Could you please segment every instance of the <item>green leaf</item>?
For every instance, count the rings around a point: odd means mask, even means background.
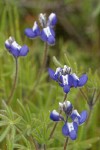
[[[0,133],[0,142],[2,142],[9,132],[10,130],[10,126],[7,127],[7,128],[2,131],[2,133]]]
[[[57,60],[55,56],[53,56],[53,61],[56,67],[63,67],[63,65]]]

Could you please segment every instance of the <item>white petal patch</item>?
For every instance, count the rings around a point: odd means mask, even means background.
[[[9,39],[8,39],[4,42],[8,45],[11,45],[15,40],[13,36],[12,38],[10,35]]]
[[[72,130],[74,130],[74,128],[73,123],[67,123],[67,125],[70,133]]]
[[[60,110],[63,110],[63,103],[60,103],[59,101],[59,106]]]
[[[64,75],[66,76],[62,75],[63,83],[65,86],[67,84],[68,86],[68,75]]]
[[[80,117],[80,115],[77,110],[74,110],[73,109],[72,114],[74,114],[79,117]]]
[[[52,12],[49,17],[49,18],[50,23],[55,16],[54,12],[53,14]]]
[[[49,27],[47,27],[43,29],[47,37],[50,37],[48,36],[52,35]]]
[[[68,108],[71,104],[71,102],[69,101],[65,101],[63,104],[65,108]]]
[[[75,80],[79,80],[79,79],[75,73],[72,74],[72,75]]]
[[[17,44],[15,40],[12,44],[12,46],[18,49],[19,51],[21,47],[18,43]]]
[[[35,21],[33,26],[32,29],[34,32],[36,30],[38,26],[36,21]]]
[[[56,69],[55,75],[61,72],[62,69],[59,67]]]
[[[57,116],[58,115],[59,117],[59,113],[55,110],[53,110],[52,113]]]
[[[46,27],[46,14],[44,14],[40,13],[39,17],[39,21],[40,21],[42,27]]]

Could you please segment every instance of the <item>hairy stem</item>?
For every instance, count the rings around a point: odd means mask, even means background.
[[[48,45],[46,41],[45,46],[44,53],[43,60],[41,68],[41,73],[45,68],[47,60],[48,49]]]
[[[80,87],[80,91],[81,93],[85,99],[88,104],[88,98],[85,94],[81,88]]]
[[[64,146],[64,150],[66,150],[68,145],[68,142],[69,138],[67,136]]]
[[[45,43],[44,54],[42,64],[40,70],[38,74],[37,81],[38,82],[39,82],[41,74],[42,74],[46,66],[47,58],[48,49],[48,45],[47,42]]]
[[[15,69],[16,67],[15,75],[12,87],[10,94],[7,101],[7,104],[10,104],[12,100],[16,87],[18,74],[18,60],[19,59],[15,58]]]
[[[98,100],[100,96],[100,90],[93,104],[94,106]]]
[[[37,145],[33,137],[31,135],[29,138],[30,143],[34,146],[32,147],[35,147],[35,150],[39,150]]]
[[[58,122],[56,122],[53,127],[50,134],[49,139],[49,141],[52,137],[57,126]],[[66,100],[67,96],[67,94],[65,94],[64,97],[63,102]],[[61,114],[63,112],[60,110],[59,114]]]
[[[89,110],[88,117],[86,123],[88,129],[89,126],[92,113],[92,109],[94,108],[89,108]]]

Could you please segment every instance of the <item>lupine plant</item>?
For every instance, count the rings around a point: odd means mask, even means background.
[[[15,63],[15,75],[11,90],[8,92],[8,96],[6,98],[2,98],[2,103],[0,111],[0,149],[15,150],[13,149],[24,150],[57,150],[84,149],[90,148],[92,144],[100,140],[100,138],[98,137],[91,139],[85,139],[88,137],[86,133],[91,125],[91,115],[94,107],[98,100],[100,96],[100,92],[96,89],[92,88],[92,94],[88,95],[84,88],[86,87],[86,91],[88,91],[90,85],[89,80],[90,81],[89,76],[94,84],[93,80],[98,77],[96,75],[87,71],[87,73],[80,73],[73,71],[74,67],[70,66],[67,62],[59,66],[60,62],[56,60],[54,63],[57,67],[55,71],[49,67],[46,66],[47,60],[48,50],[48,46],[52,46],[55,45],[56,41],[55,31],[54,28],[57,23],[57,17],[55,13],[51,13],[47,18],[47,15],[40,13],[39,18],[34,24],[32,28],[26,28],[24,32],[26,36],[32,40],[38,37],[45,43],[45,48],[43,52],[43,61],[40,67],[37,71],[37,73],[35,69],[29,73],[29,77],[25,79],[25,84],[20,84],[21,80],[18,75],[22,69],[24,73],[22,77],[24,79],[27,75],[29,67],[31,68],[34,64],[30,65],[31,60],[29,56],[30,54],[29,49],[27,45],[22,46],[18,44],[12,34],[5,42],[5,47],[8,52],[13,56]],[[29,89],[26,80],[31,80],[31,78],[35,73],[36,75],[34,78],[34,83],[31,83],[33,81],[30,81],[31,85]],[[20,56],[27,56],[20,63],[20,70],[18,70],[18,61]],[[21,64],[24,60],[28,67],[25,70],[25,64],[21,69]],[[22,87],[22,97],[19,96],[18,91]],[[38,90],[37,94],[35,90],[38,86],[43,87]],[[80,98],[80,92],[82,95],[81,100],[78,101],[78,94]],[[31,93],[32,97],[31,99],[27,93]],[[14,111],[13,109],[16,104],[16,108]],[[7,60],[10,58],[7,56]],[[15,98],[17,102],[13,104],[15,102]],[[59,104],[59,110],[58,107],[58,102]],[[13,96],[16,95],[16,98]],[[83,70],[80,72],[84,72]],[[57,82],[53,82],[53,80]],[[8,86],[6,83],[6,87]]]

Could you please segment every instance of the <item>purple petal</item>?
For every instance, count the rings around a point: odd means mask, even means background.
[[[48,25],[52,26],[56,26],[55,25],[57,22],[57,18],[55,13],[51,13],[48,18]]]
[[[71,88],[73,85],[73,79],[71,75],[68,75],[68,84]]]
[[[53,70],[49,68],[48,71],[50,78],[52,78],[54,81],[55,79],[54,73],[55,74],[54,70]]]
[[[75,73],[74,73],[70,75],[72,77],[71,81],[72,79],[71,83],[72,81],[72,86],[77,87],[78,85],[78,80],[79,80]]]
[[[64,126],[62,128],[62,132],[64,136],[69,136],[69,130],[67,124],[68,123],[64,124]]]
[[[47,42],[47,38],[48,39],[46,34],[44,30],[44,28],[41,32],[41,35],[40,36],[43,41]]]
[[[80,115],[79,123],[80,125],[86,121],[87,117],[88,116],[87,111],[82,111]]]
[[[47,40],[48,44],[50,45],[54,45],[55,43],[55,38],[51,35],[50,35]]]
[[[77,132],[78,128],[78,124],[75,122],[73,122],[73,125],[76,132]]]
[[[59,121],[64,120],[62,116],[55,110],[53,110],[50,114],[50,119],[54,121]]]
[[[5,46],[10,52],[10,48],[12,46],[6,42],[5,41]]]
[[[30,38],[36,38],[38,35],[34,32],[33,31],[31,28],[26,28],[25,31],[25,35]]]
[[[51,27],[50,30],[51,34],[55,37],[55,33],[53,29]]]
[[[76,140],[77,136],[77,132],[74,130],[73,129],[70,133],[69,131],[69,135],[72,140]]]
[[[10,52],[14,57],[18,57],[19,55],[19,49],[18,48],[11,45]]]
[[[63,89],[65,93],[68,93],[70,91],[70,87],[66,84],[67,85],[64,85]]]
[[[80,115],[77,110],[73,110],[70,116],[73,121],[78,122],[79,122],[80,116]]]
[[[88,79],[87,75],[85,74],[84,74],[79,78],[78,85],[79,87],[84,86],[84,83],[85,85]]]
[[[19,56],[26,56],[29,51],[29,49],[27,45],[25,45],[20,48]]]
[[[46,42],[50,45],[54,45],[55,43],[55,39],[51,31],[53,31],[49,28],[51,27],[48,27],[44,28],[41,32],[40,38],[45,42]]]

